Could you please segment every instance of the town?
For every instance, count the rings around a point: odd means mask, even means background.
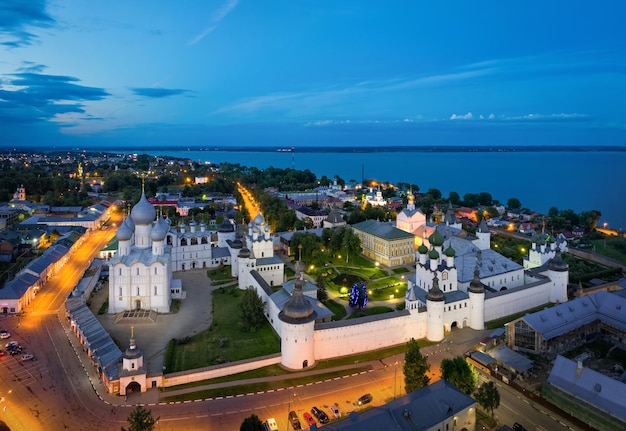
[[[57,429],[78,419],[85,407],[71,405],[72,418],[40,413],[46,391],[83,393],[95,412],[75,429],[101,429],[114,416],[113,429],[146,414],[161,430],[194,425],[202,408],[227,429],[290,428],[371,429],[397,425],[402,429],[556,429],[564,421],[570,429],[615,429],[616,423],[626,427],[626,405],[617,395],[625,389],[626,279],[623,231],[602,226],[599,211],[551,210],[549,214],[536,214],[515,197],[499,203],[488,192],[443,197],[437,188],[421,192],[418,184],[394,184],[364,179],[358,183],[298,170],[205,164],[184,159],[133,154],[67,152],[31,154],[14,151],[0,158],[0,242],[2,333],[4,340],[2,403],[9,407],[3,419],[13,429],[22,422],[32,429]],[[68,387],[58,376],[34,377],[62,358],[67,367],[86,367],[79,378],[91,384]],[[520,398],[548,414],[511,414],[499,411],[500,399]],[[249,406],[252,396],[273,398],[276,408],[240,409],[237,398],[244,393]],[[334,379],[351,401],[325,395],[332,391]],[[320,382],[305,398],[303,387]],[[55,346],[65,336],[66,341],[60,353]]]

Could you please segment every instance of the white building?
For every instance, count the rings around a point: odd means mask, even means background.
[[[172,278],[172,272],[198,268],[211,268],[230,264],[231,252],[225,243],[235,239],[234,227],[227,219],[220,226],[217,233],[206,230],[202,221],[198,230],[195,220],[190,221],[188,231],[184,222],[176,228],[172,227],[168,219],[156,215],[155,209],[143,192],[140,201],[132,208],[130,216],[126,218],[117,231],[118,249],[109,262],[109,313],[117,313],[128,310],[142,309],[165,313],[169,312],[172,298],[183,298],[184,294],[180,280]]]

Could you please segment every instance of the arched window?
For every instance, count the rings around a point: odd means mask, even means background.
[[[186,238],[182,238],[181,241],[181,246],[186,246],[187,244],[187,240]]]
[[[139,268],[136,268],[136,275],[139,275],[140,271],[139,272]]]
[[[208,244],[208,238],[205,236],[204,235],[201,239],[201,244]]]
[[[198,243],[197,237],[192,237],[190,242],[192,246],[193,245],[197,245]]]

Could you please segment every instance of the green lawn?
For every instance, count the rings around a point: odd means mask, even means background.
[[[213,323],[209,329],[190,338],[181,340],[175,345],[172,359],[173,363],[169,366],[167,372],[174,372],[204,367],[212,365],[256,357],[280,352],[280,341],[267,321],[260,329],[253,333],[243,332],[239,325],[240,319],[239,302],[243,291],[231,286],[223,289],[215,290],[213,296]]]
[[[370,300],[386,300],[391,299],[392,294],[394,298],[402,298],[405,296],[407,285],[403,280],[395,277],[387,277],[371,282],[367,283],[367,287]]]
[[[207,271],[207,275],[211,280],[213,282],[219,282],[232,281],[236,279],[231,276],[231,266],[223,266],[225,267],[212,269]]]
[[[330,299],[325,302],[326,307],[334,314],[333,319],[334,320],[340,320],[344,318],[347,314],[345,307],[341,304],[333,300]]]
[[[606,239],[596,239],[591,241],[591,242],[595,248],[595,252],[622,262],[626,264],[626,238],[623,238],[615,236],[607,236]]]

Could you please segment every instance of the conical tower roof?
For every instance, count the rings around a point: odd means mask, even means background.
[[[437,275],[435,274],[434,278],[433,279],[433,285],[429,291],[427,295],[427,301],[429,301],[440,302],[445,300],[443,293],[439,288]]]
[[[316,318],[317,314],[312,306],[303,294],[302,287],[302,278],[295,281],[293,293],[290,299],[284,304],[283,309],[279,314],[279,318],[283,321],[289,323],[307,323]]]
[[[468,290],[472,293],[484,293],[484,287],[479,277],[479,270],[478,265],[476,265],[474,271],[474,277],[472,281],[470,283],[469,288]]]

